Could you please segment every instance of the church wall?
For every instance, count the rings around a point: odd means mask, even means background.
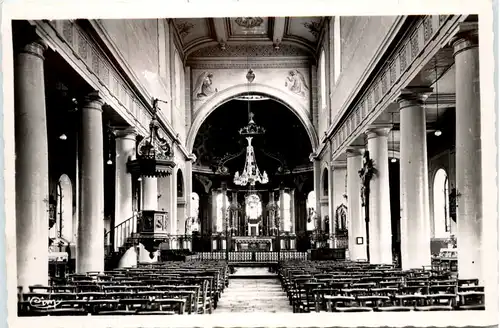
[[[397,16],[373,16],[359,17],[353,16],[351,17],[341,17],[340,26],[340,32],[342,40],[341,45],[341,62],[342,70],[336,85],[331,91],[332,95],[331,102],[332,106],[332,120],[334,123],[340,110],[344,105],[351,93],[355,88],[374,55],[384,39],[390,31],[391,27],[397,20]]]
[[[192,67],[191,72],[191,102],[193,110],[193,116],[194,118],[199,108],[215,93],[236,85],[248,84],[246,77],[248,69],[201,69]],[[308,108],[310,108],[311,88],[310,73],[308,68],[298,67],[291,67],[289,68],[257,68],[253,69],[255,76],[253,83],[257,84],[261,84],[279,89],[285,92]],[[204,93],[201,86],[204,79],[208,74],[212,74],[210,88],[206,88]],[[290,75],[290,71],[297,71],[301,74]],[[295,84],[294,84],[294,77],[296,77]]]
[[[165,84],[165,76],[160,83],[160,75],[166,75],[165,62],[160,63],[161,60],[166,62],[167,58],[160,58],[159,39],[159,30],[164,32],[167,27],[162,25],[159,29],[159,20],[155,19],[102,19],[100,22],[115,44],[118,49],[143,85],[151,94],[158,98],[165,99],[167,95]],[[163,34],[161,44],[165,46],[164,38]]]

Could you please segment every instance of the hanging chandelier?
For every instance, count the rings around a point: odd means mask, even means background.
[[[237,171],[234,176],[233,182],[237,185],[241,186],[245,186],[249,184],[251,186],[255,186],[255,183],[267,184],[269,180],[266,172],[261,173],[258,167],[255,156],[254,149],[251,142],[254,136],[263,134],[265,133],[265,129],[255,124],[253,120],[253,113],[249,113],[249,121],[248,125],[243,128],[239,130],[240,135],[244,136],[247,140],[248,144],[246,148],[246,154],[245,165],[243,170],[241,174]]]

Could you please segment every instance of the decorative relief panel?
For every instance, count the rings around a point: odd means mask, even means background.
[[[63,30],[62,32],[63,36],[68,43],[72,46],[74,45],[73,31],[72,24],[68,21],[64,21],[62,25]]]
[[[248,84],[247,77],[248,69],[216,69],[208,70],[192,69],[191,72],[193,81],[193,88],[191,94],[192,103],[195,112],[203,104],[209,99],[219,92],[236,85]],[[257,83],[267,85],[279,89],[293,97],[307,108],[310,108],[310,84],[307,78],[309,75],[309,70],[302,68],[295,68],[293,69],[252,69],[255,76],[253,83]]]
[[[405,72],[419,56],[419,52],[423,49],[433,36],[439,29],[451,16],[445,15],[440,15],[439,18],[435,16],[424,16],[412,29],[411,37],[395,51],[394,57],[387,59],[388,64],[382,71],[378,73],[381,77],[379,83],[376,79],[361,98],[356,109],[351,112],[350,116],[355,118],[356,127],[360,125],[365,118],[372,112],[382,98],[385,97],[398,82],[401,77]],[[346,136],[344,131],[347,125],[346,120],[342,126],[334,133],[333,140],[339,140],[335,145],[335,151],[339,148],[343,146],[349,136]],[[396,70],[396,59],[399,65],[399,70]],[[381,99],[376,99],[372,102],[374,96]],[[433,26],[438,23],[439,26]]]
[[[412,60],[416,58],[417,56],[419,51],[418,32],[415,32],[412,36],[410,41],[411,53],[411,58]]]
[[[224,50],[218,45],[202,48],[190,54],[190,57],[267,57],[290,56],[310,56],[310,53],[300,48],[286,44],[281,44],[278,50],[268,45],[244,44],[233,45],[227,44]]]
[[[404,48],[400,50],[399,55],[400,74],[401,74],[406,70],[407,66],[407,51],[406,44],[402,47]]]

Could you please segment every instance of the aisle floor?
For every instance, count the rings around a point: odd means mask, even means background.
[[[291,307],[284,291],[282,289],[277,276],[274,278],[260,278],[230,279],[228,288],[224,292],[214,313],[232,313],[265,312],[269,313],[292,312],[292,307]],[[241,275],[247,276],[251,275],[260,276],[270,274],[267,268],[237,268],[234,276]]]

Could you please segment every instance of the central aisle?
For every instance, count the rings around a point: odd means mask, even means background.
[[[282,291],[281,285],[276,275],[271,274],[267,272],[267,268],[237,268],[236,274],[231,275],[228,288],[224,292],[214,313],[263,312],[271,313],[288,312],[292,312],[292,308],[289,304],[286,293]]]

